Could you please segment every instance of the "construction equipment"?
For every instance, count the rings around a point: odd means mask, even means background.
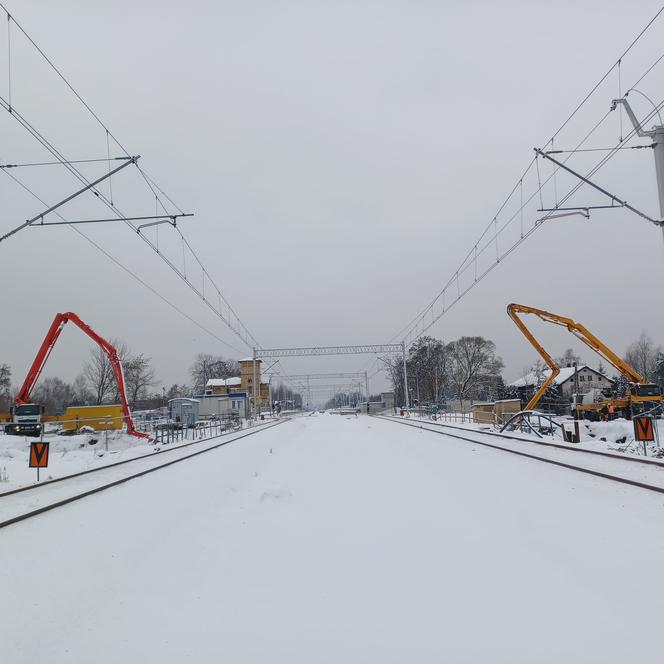
[[[100,346],[107,355],[115,377],[121,402],[122,415],[127,427],[127,431],[130,435],[151,440],[150,436],[146,433],[136,430],[127,401],[123,371],[115,347],[96,333],[91,327],[86,324],[73,312],[57,313],[53,321],[19,392],[12,410],[14,422],[6,428],[8,433],[16,433],[23,434],[24,430],[16,425],[16,415],[28,406],[30,410],[39,409],[39,426],[37,433],[41,431],[41,416],[44,407],[29,403],[31,394],[47,360],[51,353],[66,323],[71,321]]]
[[[35,436],[40,436],[43,423],[43,419],[44,407],[38,404],[26,403],[12,406],[7,414],[3,416],[3,420],[10,422],[5,425],[5,433],[18,435]]]
[[[627,387],[624,395],[617,398],[607,398],[595,403],[575,404],[577,414],[585,412],[598,414],[612,406],[616,413],[620,412],[629,418],[636,411],[643,410],[651,404],[655,405],[664,403],[664,396],[658,385],[646,382],[644,378],[625,361],[612,351],[582,325],[569,318],[529,306],[513,303],[508,305],[507,310],[509,316],[550,368],[551,373],[529,401],[524,410],[533,410],[560,372],[560,368],[521,320],[518,314],[533,314],[543,321],[564,327],[603,359],[617,369],[627,380]]]

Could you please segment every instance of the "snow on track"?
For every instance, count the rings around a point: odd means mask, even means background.
[[[156,469],[232,442],[277,424],[271,424],[240,431],[164,449],[160,452],[137,457],[116,465],[98,467],[92,472],[41,484],[36,484],[9,495],[0,496],[0,528],[28,513],[38,512],[58,503],[65,503],[72,499],[95,491],[102,487],[106,486],[139,476]]]
[[[599,663],[655,661],[661,651],[660,626],[664,597],[659,571],[664,552],[664,497],[501,452],[367,417],[321,416],[297,419],[253,437],[0,531],[0,637],[3,660],[17,664],[32,662],[253,663],[466,663]]]
[[[629,456],[580,448],[572,446],[552,445],[545,440],[541,441],[530,438],[488,433],[470,429],[461,429],[431,422],[416,420],[406,420],[389,417],[380,419],[405,426],[448,436],[468,445],[474,441],[483,445],[488,445],[525,454],[529,454],[554,463],[566,464],[590,471],[614,476],[660,489],[664,492],[664,464],[661,460],[644,457]]]

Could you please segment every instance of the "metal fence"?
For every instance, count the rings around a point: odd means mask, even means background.
[[[178,424],[173,425],[169,423],[162,425],[157,424],[154,429],[149,431],[154,437],[157,443],[162,444],[168,444],[186,440],[199,440],[218,436],[228,432],[236,431],[242,428],[242,421],[238,418],[228,418],[211,420],[199,422],[192,426],[185,426]],[[246,425],[251,426],[253,421],[248,421]]]
[[[230,415],[212,419],[198,421],[194,424],[188,425],[165,418],[146,419],[138,417],[132,417],[134,425],[137,431],[150,434],[156,443],[167,444],[185,440],[197,440],[213,437],[252,426],[265,418],[264,413],[259,420],[242,420],[236,415]],[[77,418],[73,420],[49,420],[41,423],[41,431],[36,434],[18,434],[30,437],[49,437],[59,435],[74,435],[83,433],[98,434],[120,433],[124,430],[126,416],[110,416],[105,417]],[[0,432],[4,432],[6,427],[13,427],[13,422],[5,420],[0,422]]]

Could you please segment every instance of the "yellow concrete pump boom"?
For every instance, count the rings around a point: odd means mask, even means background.
[[[513,303],[508,305],[507,310],[509,316],[551,369],[551,374],[526,405],[525,410],[532,410],[553,382],[560,371],[559,367],[524,324],[518,314],[532,314],[544,321],[564,327],[576,337],[614,367],[631,382],[637,384],[645,383],[644,378],[582,325],[569,318],[557,315],[547,311],[523,305]]]

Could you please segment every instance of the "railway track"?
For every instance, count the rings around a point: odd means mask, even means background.
[[[151,454],[122,461],[64,476],[38,484],[18,488],[0,494],[0,529],[68,504],[145,475],[200,455],[282,424],[289,419],[285,418],[274,423],[256,426],[251,429],[191,442]],[[188,451],[162,463],[162,455],[178,452],[195,445],[200,447],[194,451]],[[222,437],[225,439],[220,442],[213,442]]]
[[[624,456],[612,453],[573,447],[544,441],[540,441],[497,432],[476,432],[454,425],[402,420],[384,416],[375,416],[376,418],[407,426],[505,452],[628,485],[655,492],[664,494],[664,463],[655,460],[636,457]],[[518,446],[499,444],[501,440],[518,442]]]
[[[170,444],[165,448],[162,447],[149,454],[99,466],[100,467],[85,470],[42,481],[37,484],[32,484],[19,487],[0,493],[0,499],[7,496],[48,486],[63,481],[101,471],[111,468],[143,460],[148,457],[152,457],[156,455],[166,454],[196,445],[200,445],[223,436],[231,435],[242,430],[229,432],[223,432],[217,435],[180,444]]]

